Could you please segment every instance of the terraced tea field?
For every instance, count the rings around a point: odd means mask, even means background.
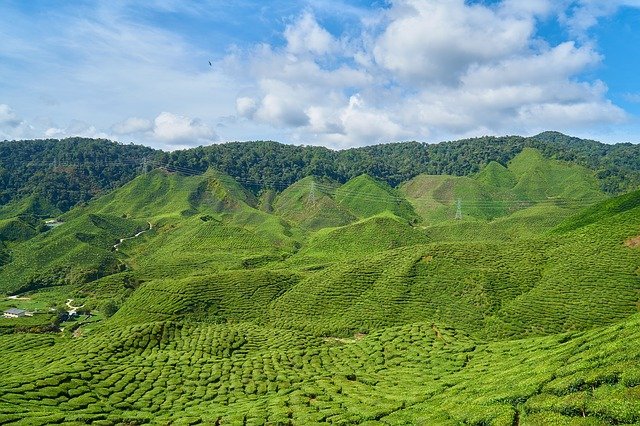
[[[640,424],[640,251],[640,191],[609,199],[599,190],[593,172],[543,157],[538,151],[525,150],[505,166],[491,161],[478,175],[467,177],[421,175],[394,188],[364,174],[342,185],[326,178],[308,177],[279,192],[253,194],[230,177],[212,170],[202,174],[156,170],[59,217],[60,226],[44,230],[39,218],[3,217],[0,230],[5,236],[0,247],[0,306],[51,312],[48,317],[3,319],[0,328],[0,425],[266,424],[467,425],[579,425]],[[63,331],[17,326],[53,323],[68,299],[96,314],[59,323]],[[457,199],[463,199],[459,218]]]
[[[640,358],[639,346],[627,344],[640,338],[640,320],[637,315],[621,323],[587,332],[501,342],[478,342],[463,333],[439,324],[421,323],[389,328],[351,339],[320,339],[306,334],[246,324],[211,325],[187,322],[156,322],[99,333],[82,340],[54,344],[51,338],[32,339],[19,345],[2,343],[4,355],[0,417],[3,423],[56,424],[176,423],[281,424],[353,423],[366,424],[511,424],[518,420],[524,424],[554,424],[588,420],[590,424],[630,424],[640,421]],[[69,354],[62,359],[50,349],[52,344]]]

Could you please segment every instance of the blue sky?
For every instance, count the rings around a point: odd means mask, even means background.
[[[127,143],[135,142],[169,150],[233,140],[276,140],[287,143],[323,145],[336,149],[409,139],[431,142],[474,136],[512,134],[531,135],[548,129],[608,142],[640,142],[640,0],[474,0],[377,0],[235,1],[129,0],[103,1],[4,0],[0,6],[0,139],[59,138],[70,136],[104,137]]]

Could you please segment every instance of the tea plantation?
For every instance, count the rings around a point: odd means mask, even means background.
[[[640,425],[640,204],[640,190],[613,198],[602,193],[592,170],[544,157],[540,152],[528,147],[506,164],[491,161],[473,176],[420,175],[395,187],[364,174],[344,184],[311,175],[284,189],[256,194],[222,172],[195,173],[186,168],[150,170],[121,187],[59,216],[53,227],[40,217],[5,207],[0,218],[0,306],[43,312],[32,317],[2,319],[0,330],[0,425],[120,425],[153,424],[308,425],[329,423],[375,425]],[[84,310],[78,318],[60,316],[72,306]],[[52,327],[20,327],[20,322]]]

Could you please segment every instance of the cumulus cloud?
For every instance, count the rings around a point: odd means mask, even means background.
[[[146,142],[153,145],[160,145],[166,149],[170,149],[181,148],[214,142],[219,138],[216,132],[198,118],[192,118],[167,112],[162,112],[153,119],[134,117],[130,117],[111,126],[113,133],[117,135],[137,138],[141,138]]]
[[[396,0],[376,25],[363,28],[363,32],[354,38],[338,40],[319,24],[313,15],[306,13],[284,31],[287,45],[280,49],[261,45],[242,58],[235,57],[247,68],[246,78],[255,82],[254,88],[236,99],[237,114],[252,121],[288,130],[296,141],[344,147],[396,140],[463,136],[472,134],[529,132],[548,129],[563,129],[607,123],[621,123],[627,119],[627,113],[607,99],[607,84],[597,80],[583,81],[579,78],[585,71],[600,65],[603,57],[589,40],[567,40],[552,46],[538,37],[536,27],[540,19],[566,10],[550,0],[521,1],[507,0],[489,5],[458,0]],[[334,60],[327,62],[323,58],[330,51]],[[581,6],[586,10],[589,6],[585,0]]]
[[[248,97],[239,97],[236,101],[236,110],[238,114],[242,117],[248,118],[252,118],[254,114],[257,109],[257,104],[255,99]]]
[[[158,139],[165,143],[178,144],[192,144],[195,142],[211,142],[217,139],[216,133],[205,124],[198,119],[192,119],[187,117],[166,112],[162,112],[154,119],[152,133],[153,137]]]
[[[287,26],[284,35],[287,42],[287,50],[294,54],[300,54],[309,53],[317,55],[324,55],[329,53],[335,49],[337,43],[330,33],[320,26],[313,15],[307,12],[292,25]]]
[[[98,129],[92,124],[79,120],[74,119],[70,121],[68,125],[63,127],[58,127],[54,125],[45,128],[44,135],[47,138],[59,138],[74,137],[99,138],[109,139],[111,135]]]
[[[313,2],[281,31],[281,43],[230,46],[223,58],[213,59],[207,43],[194,43],[191,36],[143,21],[117,2],[83,9],[91,19],[79,19],[73,14],[56,14],[56,39],[20,40],[20,28],[31,28],[32,16],[5,20],[10,27],[0,53],[26,66],[35,74],[9,73],[6,80],[15,82],[2,100],[20,111],[30,111],[31,117],[19,117],[8,105],[0,104],[0,138],[88,136],[122,138],[169,149],[209,143],[217,140],[270,139],[309,144],[322,144],[340,148],[406,139],[437,140],[483,134],[526,133],[547,129],[583,131],[628,120],[626,112],[609,100],[606,83],[593,78],[590,72],[603,64],[603,56],[589,30],[602,18],[625,6],[640,7],[640,0],[501,0],[491,1],[439,0],[390,0],[384,8],[351,9],[348,29],[323,25],[321,5],[330,6],[332,16],[344,6],[340,3]],[[565,40],[545,41],[538,27],[543,20],[556,20],[568,30]],[[635,93],[624,99],[638,103]],[[186,6],[176,1],[176,13]],[[59,100],[55,103],[41,101],[45,98]]]
[[[565,23],[574,36],[585,37],[585,32],[597,24],[598,20],[614,13],[621,7],[631,7],[640,8],[640,0],[609,0],[605,1],[599,0],[578,0],[573,2],[564,1],[559,4],[563,6],[559,11],[559,17],[561,21]]]
[[[140,118],[135,117],[131,117],[121,122],[116,124],[112,127],[114,132],[117,134],[122,135],[135,134],[133,133],[146,132],[152,130],[153,124],[151,120]]]
[[[407,0],[398,3],[391,11],[391,21],[374,45],[373,53],[377,63],[401,77],[415,84],[425,85],[435,81],[442,82],[455,83],[458,76],[472,64],[504,58],[525,51],[535,28],[531,14],[503,14],[482,5],[467,5],[464,0]]]
[[[13,128],[19,126],[22,121],[8,105],[4,104],[0,104],[0,126],[12,127]]]

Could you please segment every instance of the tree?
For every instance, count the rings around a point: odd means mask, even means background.
[[[101,312],[108,318],[115,314],[118,311],[119,307],[114,300],[110,299],[103,303],[100,309]]]

